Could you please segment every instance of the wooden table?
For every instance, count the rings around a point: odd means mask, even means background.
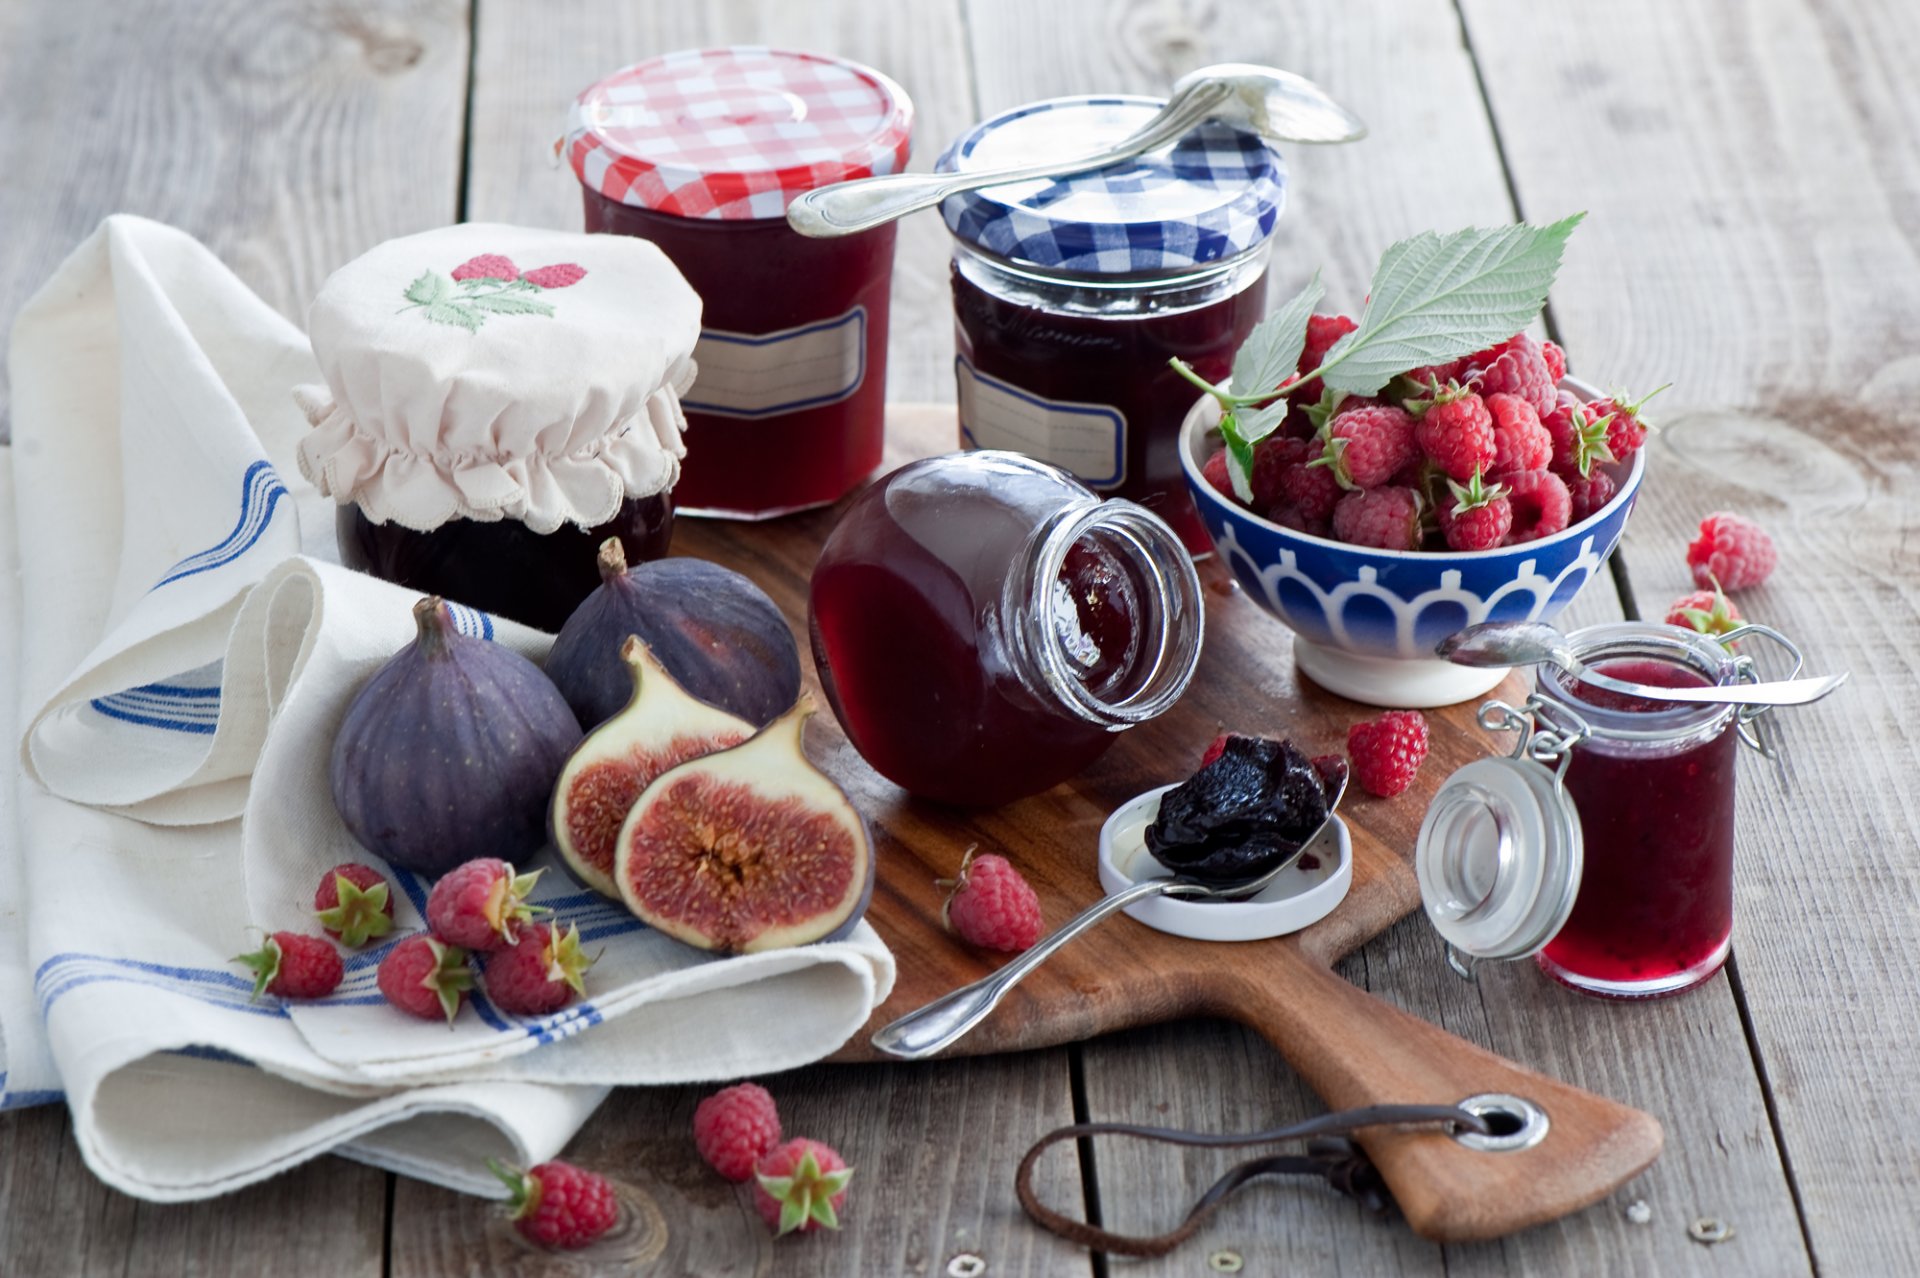
[[[1667,1151],[1648,1173],[1590,1211],[1500,1242],[1440,1249],[1308,1185],[1247,1191],[1184,1250],[1124,1272],[1197,1275],[1222,1248],[1245,1258],[1245,1273],[1911,1274],[1920,1271],[1920,871],[1913,778],[1920,761],[1920,507],[1902,485],[1920,480],[1920,49],[1920,9],[1894,0],[1554,3],[1537,0],[793,0],[204,0],[0,0],[0,317],[7,317],[104,213],[138,211],[200,235],[270,301],[297,318],[328,270],[381,240],[461,218],[578,227],[576,182],[547,161],[568,98],[604,71],[662,49],[756,41],[843,53],[889,70],[914,96],[919,168],[981,114],[1045,95],[1096,90],[1157,91],[1191,66],[1226,60],[1273,62],[1315,77],[1371,122],[1365,145],[1291,153],[1294,184],[1273,259],[1277,291],[1322,266],[1332,301],[1355,305],[1379,249],[1408,232],[1586,211],[1546,318],[1584,376],[1640,389],[1669,380],[1644,499],[1613,567],[1577,604],[1572,622],[1653,614],[1689,586],[1681,551],[1700,515],[1727,506],[1763,519],[1782,547],[1780,571],[1742,607],[1805,640],[1819,668],[1853,670],[1848,691],[1794,718],[1784,767],[1744,766],[1735,953],[1723,976],[1680,1001],[1623,1007],[1575,998],[1518,966],[1459,982],[1423,921],[1408,920],[1344,964],[1344,974],[1393,1003],[1524,1063],[1650,1110],[1667,1126]],[[1264,1043],[1220,1023],[1186,1023],[1013,1058],[801,1071],[773,1081],[793,1129],[828,1137],[862,1166],[844,1234],[772,1246],[697,1171],[684,1133],[700,1089],[623,1090],[575,1148],[585,1160],[644,1172],[684,1192],[690,1217],[659,1273],[942,1274],[958,1252],[984,1257],[990,1274],[1106,1274],[1108,1265],[1031,1227],[1010,1191],[1014,1151],[1080,1114],[1236,1130],[1291,1121],[1319,1108]],[[488,1227],[484,1203],[333,1158],[218,1202],[158,1208],[108,1191],[84,1171],[58,1107],[0,1116],[0,1274],[492,1274],[540,1269]],[[952,393],[944,228],[928,214],[904,224],[895,287],[890,398],[948,400]],[[1220,1156],[1108,1157],[1078,1170],[1087,1210],[1136,1233],[1165,1227],[1224,1163]],[[1737,1230],[1717,1247],[1689,1240],[1688,1224],[1709,1215]]]

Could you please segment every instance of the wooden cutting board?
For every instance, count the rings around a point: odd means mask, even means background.
[[[1451,1103],[1479,1093],[1508,1093],[1532,1100],[1550,1115],[1546,1140],[1525,1151],[1474,1152],[1435,1130],[1379,1130],[1361,1139],[1414,1230],[1436,1240],[1486,1239],[1546,1221],[1591,1203],[1646,1167],[1660,1151],[1662,1130],[1651,1116],[1527,1070],[1379,1001],[1331,972],[1333,964],[1421,904],[1410,858],[1427,800],[1455,768],[1503,747],[1475,725],[1471,703],[1428,713],[1432,748],[1411,792],[1383,801],[1352,787],[1341,809],[1352,835],[1354,870],[1350,895],[1329,917],[1296,936],[1256,942],[1212,943],[1176,938],[1119,915],[1066,947],[1014,989],[950,1054],[992,1053],[1057,1045],[1124,1028],[1187,1017],[1220,1016],[1243,1022],[1268,1038],[1332,1109],[1389,1102]],[[938,879],[951,878],[969,848],[1002,853],[1021,868],[1038,892],[1049,929],[1099,898],[1096,839],[1106,814],[1136,793],[1189,776],[1205,746],[1222,730],[1291,738],[1309,754],[1343,752],[1348,725],[1378,712],[1325,692],[1294,673],[1290,631],[1245,596],[1222,565],[1208,561],[1200,571],[1208,606],[1205,649],[1195,683],[1174,711],[1124,734],[1087,772],[1047,793],[992,811],[967,811],[912,799],[866,766],[826,713],[812,724],[808,749],[845,787],[872,823],[880,867],[869,919],[897,956],[898,980],[891,997],[835,1060],[881,1060],[866,1041],[875,1028],[993,970],[1004,958],[974,952],[942,931]],[[805,647],[807,580],[836,508],[758,524],[686,519],[676,525],[674,552],[714,559],[751,575],[782,606]],[[887,466],[952,449],[958,429],[950,406],[891,407]]]

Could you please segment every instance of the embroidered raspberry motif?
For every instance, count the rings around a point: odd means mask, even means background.
[[[561,263],[542,267],[526,272],[522,278],[542,289],[564,288],[576,283],[586,275],[585,269],[574,263]]]
[[[430,322],[465,328],[475,333],[490,315],[534,315],[550,318],[555,314],[553,303],[540,299],[544,291],[572,286],[585,276],[586,270],[575,263],[559,263],[541,267],[522,275],[510,259],[498,254],[482,254],[463,263],[447,275],[429,268],[405,288],[403,295],[409,304],[401,310],[421,309]]]
[[[472,279],[484,279],[512,281],[520,277],[520,273],[510,259],[498,254],[483,254],[469,260],[453,270],[451,276],[457,282]]]

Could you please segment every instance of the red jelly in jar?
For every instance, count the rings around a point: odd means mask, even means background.
[[[853,744],[875,769],[916,796],[969,806],[993,806],[1048,789],[1092,764],[1120,731],[1169,709],[1191,681],[1202,642],[1203,612],[1197,576],[1178,538],[1165,523],[1132,502],[1102,500],[1058,468],[1004,451],[977,451],[918,461],[893,472],[853,501],[833,531],[813,572],[808,615],[816,664],[826,696]]]
[[[1583,869],[1572,913],[1538,958],[1543,972],[1587,993],[1627,997],[1678,992],[1703,982],[1725,962],[1731,943],[1737,734],[1732,728],[1735,706],[1675,706],[1559,677],[1552,670],[1542,675],[1541,694],[1571,705],[1594,730],[1573,752],[1563,782],[1579,816],[1584,844]],[[1698,666],[1641,656],[1589,661],[1601,674],[1624,681],[1674,688],[1708,686],[1721,680]]]
[[[890,289],[895,237],[893,224],[838,239],[809,239],[790,229],[783,216],[788,202],[812,187],[904,169],[910,144],[912,105],[900,87],[876,71],[844,60],[750,46],[669,53],[623,69],[586,90],[572,107],[565,147],[583,187],[586,230],[639,236],[658,244],[700,295],[704,305],[696,382],[684,400],[688,452],[673,496],[680,514],[765,518],[835,501],[876,468],[882,456]]]
[[[1211,381],[1226,378],[1234,352],[1263,314],[1270,235],[1284,203],[1286,169],[1280,157],[1255,135],[1210,121],[1167,148],[1086,174],[1001,185],[950,197],[941,208],[956,241],[952,271],[958,353],[956,363],[963,447],[1014,449],[1068,469],[1094,490],[1135,500],[1171,523],[1194,554],[1212,550],[1178,463],[1178,430],[1197,393],[1168,363],[1177,356]],[[1163,104],[1157,98],[1074,97],[1029,104],[983,122],[953,144],[935,167],[948,172],[1016,165],[1094,149],[1131,133]]]
[[[1644,998],[1677,993],[1701,985],[1723,965],[1731,944],[1737,747],[1752,711],[1730,703],[1675,703],[1604,686],[1542,666],[1535,697],[1520,709],[1493,701],[1481,710],[1481,723],[1523,733],[1514,756],[1479,760],[1455,772],[1434,796],[1420,832],[1415,864],[1427,913],[1457,957],[1509,959],[1535,956],[1544,973],[1578,991],[1603,997]],[[1674,689],[1734,684],[1753,677],[1753,663],[1709,636],[1671,626],[1628,622],[1589,627],[1566,637],[1573,655],[1592,673],[1625,683]],[[1776,633],[1754,626],[1747,633],[1775,639],[1797,655]]]

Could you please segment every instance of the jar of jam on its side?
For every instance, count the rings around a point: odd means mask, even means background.
[[[955,241],[952,275],[958,352],[956,363],[962,447],[1013,449],[1067,469],[1098,492],[1132,499],[1168,521],[1195,555],[1213,549],[1182,477],[1176,436],[1197,393],[1168,363],[1177,355],[1210,381],[1226,378],[1235,351],[1264,313],[1270,236],[1284,204],[1287,171],[1281,157],[1256,136],[1214,121],[1200,125],[1172,147],[1091,172],[991,187],[947,198],[941,209]],[[1142,96],[1056,98],[1016,108],[977,125],[948,148],[935,169],[957,172],[1042,161],[1116,142],[1153,115],[1163,101]]]
[[[563,147],[583,187],[586,230],[647,238],[665,251],[705,302],[703,329],[695,354],[700,376],[684,404],[692,432],[690,454],[676,492],[681,513],[759,519],[831,503],[876,469],[882,457],[890,291],[895,239],[893,224],[837,239],[809,239],[792,230],[783,218],[787,204],[812,187],[905,169],[913,110],[904,91],[881,73],[846,60],[751,46],[671,52],[625,68],[586,89],[572,107]]]
[[[829,536],[812,576],[808,622],[823,690],[852,743],[876,770],[916,796],[967,806],[994,806],[1047,789],[1091,765],[1123,729],[1161,714],[1183,694],[1197,666],[1205,620],[1197,574],[1178,538],[1164,522],[1133,502],[1101,499],[1063,471],[1015,453],[979,450],[911,462],[855,498]]]
[[[386,242],[343,267],[326,281],[309,312],[309,334],[326,385],[297,387],[294,396],[315,429],[299,443],[301,473],[338,504],[337,533],[343,563],[421,593],[434,594],[554,632],[600,581],[596,547],[609,536],[619,538],[630,563],[666,554],[674,511],[671,493],[684,453],[679,395],[691,383],[701,301],[659,250],[639,241],[489,224],[463,224]]]
[[[1553,979],[1581,993],[1628,1000],[1674,994],[1700,986],[1722,967],[1731,948],[1737,744],[1758,741],[1747,727],[1762,711],[1736,704],[1670,702],[1594,684],[1542,666],[1535,694],[1523,708],[1490,701],[1479,714],[1484,727],[1521,732],[1513,756],[1480,760],[1456,772],[1435,795],[1420,831],[1416,862],[1426,913],[1448,942],[1450,961],[1530,957]],[[1783,645],[1799,667],[1799,651],[1777,632],[1755,625],[1718,637],[1667,625],[1627,622],[1588,627],[1567,637],[1570,649],[1584,667],[1615,680],[1659,689],[1731,685],[1754,679],[1754,661],[1719,642],[1764,637]]]

